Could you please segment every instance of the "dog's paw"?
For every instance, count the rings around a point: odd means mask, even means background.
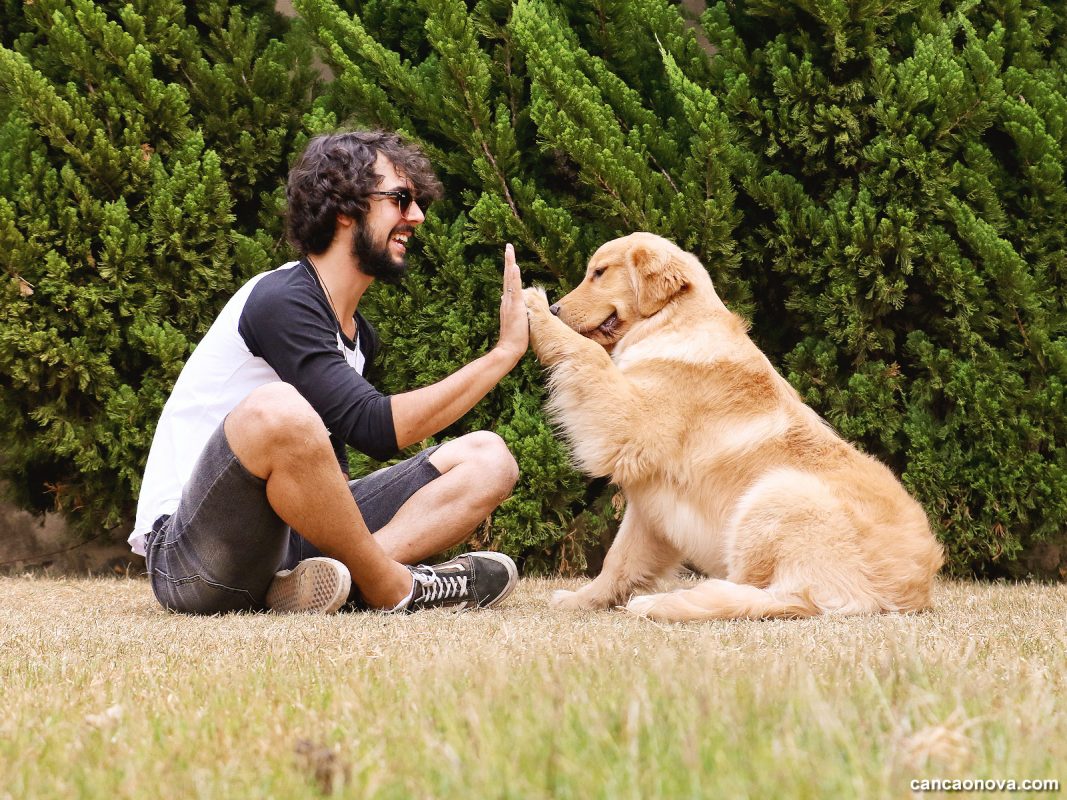
[[[675,591],[638,596],[631,599],[624,608],[626,612],[658,622],[685,622],[713,618],[705,610],[695,605],[686,598],[684,589]]]
[[[539,362],[546,367],[550,367],[560,361],[567,340],[560,335],[568,329],[551,313],[544,289],[540,287],[531,287],[524,290],[524,298],[528,311],[530,334],[530,344]]]
[[[576,592],[564,590],[558,590],[553,593],[550,602],[551,606],[555,608],[570,610],[597,610],[607,607],[592,601],[580,591]]]
[[[638,616],[655,618],[655,610],[659,597],[658,595],[643,595],[634,597],[624,606],[624,610],[630,613]]]
[[[577,599],[577,592],[565,590],[555,590],[551,596],[550,601],[550,606],[554,608],[574,610],[581,609],[581,605]]]
[[[549,305],[546,292],[542,286],[532,286],[523,290],[524,300],[528,310],[532,314],[549,314]]]
[[[600,601],[595,597],[581,591],[576,592],[564,590],[556,590],[550,600],[550,605],[554,608],[570,610],[602,610],[608,608],[609,603]]]

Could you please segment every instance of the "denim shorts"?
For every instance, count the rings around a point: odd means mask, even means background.
[[[153,592],[160,603],[169,610],[200,614],[263,610],[266,592],[277,571],[290,568],[303,559],[323,554],[278,517],[266,498],[266,481],[250,473],[235,456],[220,424],[203,450],[174,513],[159,517],[145,540],[147,568]],[[348,483],[366,524],[372,533],[383,527],[415,492],[441,475],[429,459],[436,446],[402,462]]]

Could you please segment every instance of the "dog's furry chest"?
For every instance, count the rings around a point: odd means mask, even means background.
[[[628,510],[637,513],[654,531],[672,544],[682,553],[684,561],[711,577],[723,577],[726,573],[725,552],[722,534],[727,509],[723,503],[710,492],[700,491],[693,494],[660,484],[649,484],[627,490],[624,486]]]

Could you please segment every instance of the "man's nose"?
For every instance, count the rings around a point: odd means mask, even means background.
[[[413,199],[407,209],[403,216],[405,220],[414,224],[421,224],[425,219],[425,215],[423,211],[416,200]]]
[[[558,303],[557,303],[550,306],[550,312],[554,315],[558,316],[560,311],[560,307]]]

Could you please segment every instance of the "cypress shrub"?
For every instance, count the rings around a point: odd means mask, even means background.
[[[439,167],[449,191],[423,228],[424,258],[405,288],[381,288],[368,302],[391,345],[383,381],[396,390],[435,380],[482,350],[494,335],[503,242],[516,242],[526,281],[544,283],[555,297],[579,281],[586,258],[605,239],[641,228],[665,235],[702,257],[726,302],[753,319],[753,335],[808,401],[846,436],[892,465],[927,508],[957,573],[1002,571],[1023,551],[1064,531],[1064,229],[1065,13],[1028,0],[976,3],[759,0],[714,4],[700,20],[715,55],[702,49],[676,7],[665,0],[580,2],[426,0],[422,2],[298,0],[296,6],[338,77],[307,120],[312,131],[346,120],[399,129],[421,142]],[[495,516],[494,541],[531,565],[552,565],[596,541],[611,524],[608,494],[575,478],[540,415],[540,373],[529,360],[453,432],[493,426],[517,452],[524,473],[518,492]]]
[[[6,2],[0,35],[0,260],[5,276],[0,289],[0,436],[3,442],[0,471],[23,508],[64,511],[76,531],[87,533],[129,522],[156,419],[184,360],[223,302],[243,280],[279,261],[279,192],[302,113],[309,107],[314,78],[307,49],[284,40],[287,23],[266,3],[135,1],[37,0],[33,3]]]
[[[1067,370],[1067,318],[1064,310],[1067,128],[1067,11],[1024,0],[980,4],[915,2],[883,6],[867,2],[717,4],[704,15],[704,29],[719,51],[709,85],[733,121],[745,149],[757,155],[738,176],[745,219],[738,242],[757,304],[755,327],[799,391],[843,433],[893,465],[927,509],[957,573],[1003,574],[1022,551],[1063,536],[1067,519],[1067,428],[1063,388]]]
[[[670,44],[687,64],[707,61],[675,9],[662,3],[612,3],[609,27],[600,27],[600,9],[580,1],[537,18],[538,8],[501,2],[466,3],[461,0],[427,0],[416,5],[391,0],[339,3],[328,0],[296,0],[294,6],[336,76],[307,120],[310,133],[341,123],[396,129],[420,142],[440,172],[447,191],[422,225],[414,273],[402,288],[376,286],[360,306],[374,321],[387,344],[378,384],[390,392],[434,382],[485,350],[496,338],[504,243],[516,244],[525,283],[543,283],[554,295],[569,290],[581,279],[588,257],[603,241],[631,228],[657,229],[666,215],[685,216],[684,200],[671,200],[670,179],[651,160],[680,158],[670,130],[660,130],[655,113],[642,107],[640,92],[611,73],[585,50],[625,34],[642,49],[624,53],[634,72],[625,78],[652,94],[667,84],[654,33]],[[514,495],[495,513],[484,538],[519,559],[526,572],[585,569],[589,555],[598,553],[614,522],[613,492],[603,481],[587,483],[570,468],[565,449],[540,414],[544,398],[540,369],[531,356],[474,410],[443,436],[489,427],[502,435],[518,458],[523,475]],[[583,142],[545,145],[546,132],[567,120],[550,116],[560,103],[585,103],[592,115],[582,125]],[[729,203],[714,203],[725,184],[699,202],[718,222],[699,234],[711,253],[728,244],[722,235],[733,216]],[[566,80],[585,81],[553,99],[536,80],[555,56],[571,58],[557,68]],[[582,95],[602,82],[633,120],[618,121],[612,107],[596,108]],[[601,162],[603,181],[584,183],[577,147]],[[652,11],[657,25],[637,24]],[[650,57],[659,66],[650,73],[643,63]],[[643,197],[642,180],[655,184]],[[540,59],[531,53],[540,47],[549,50]]]
[[[388,343],[378,384],[391,392],[435,381],[485,350],[496,337],[503,244],[515,242],[526,282],[542,283],[554,297],[575,286],[593,249],[609,238],[642,228],[671,238],[703,259],[725,300],[753,321],[753,336],[809,402],[846,436],[889,463],[928,509],[956,573],[997,574],[1018,569],[1018,556],[1062,539],[1065,525],[1064,282],[1067,11],[1030,0],[880,4],[864,0],[750,0],[712,5],[698,22],[709,51],[670,0],[419,0],[297,0],[301,28],[337,77],[311,107],[306,53],[267,4],[137,2],[129,4],[41,0],[31,4],[6,2],[0,40],[0,257],[8,274],[0,319],[0,432],[6,445],[0,468],[26,506],[54,503],[85,529],[116,523],[132,506],[153,423],[189,349],[237,283],[284,258],[277,216],[284,165],[310,134],[349,123],[395,128],[421,143],[441,172],[447,195],[428,215],[412,276],[401,288],[377,286],[362,305]],[[530,357],[481,404],[443,436],[485,427],[500,431],[518,457],[524,477],[481,536],[534,570],[580,569],[614,525],[613,489],[578,477],[543,418],[541,371]]]

